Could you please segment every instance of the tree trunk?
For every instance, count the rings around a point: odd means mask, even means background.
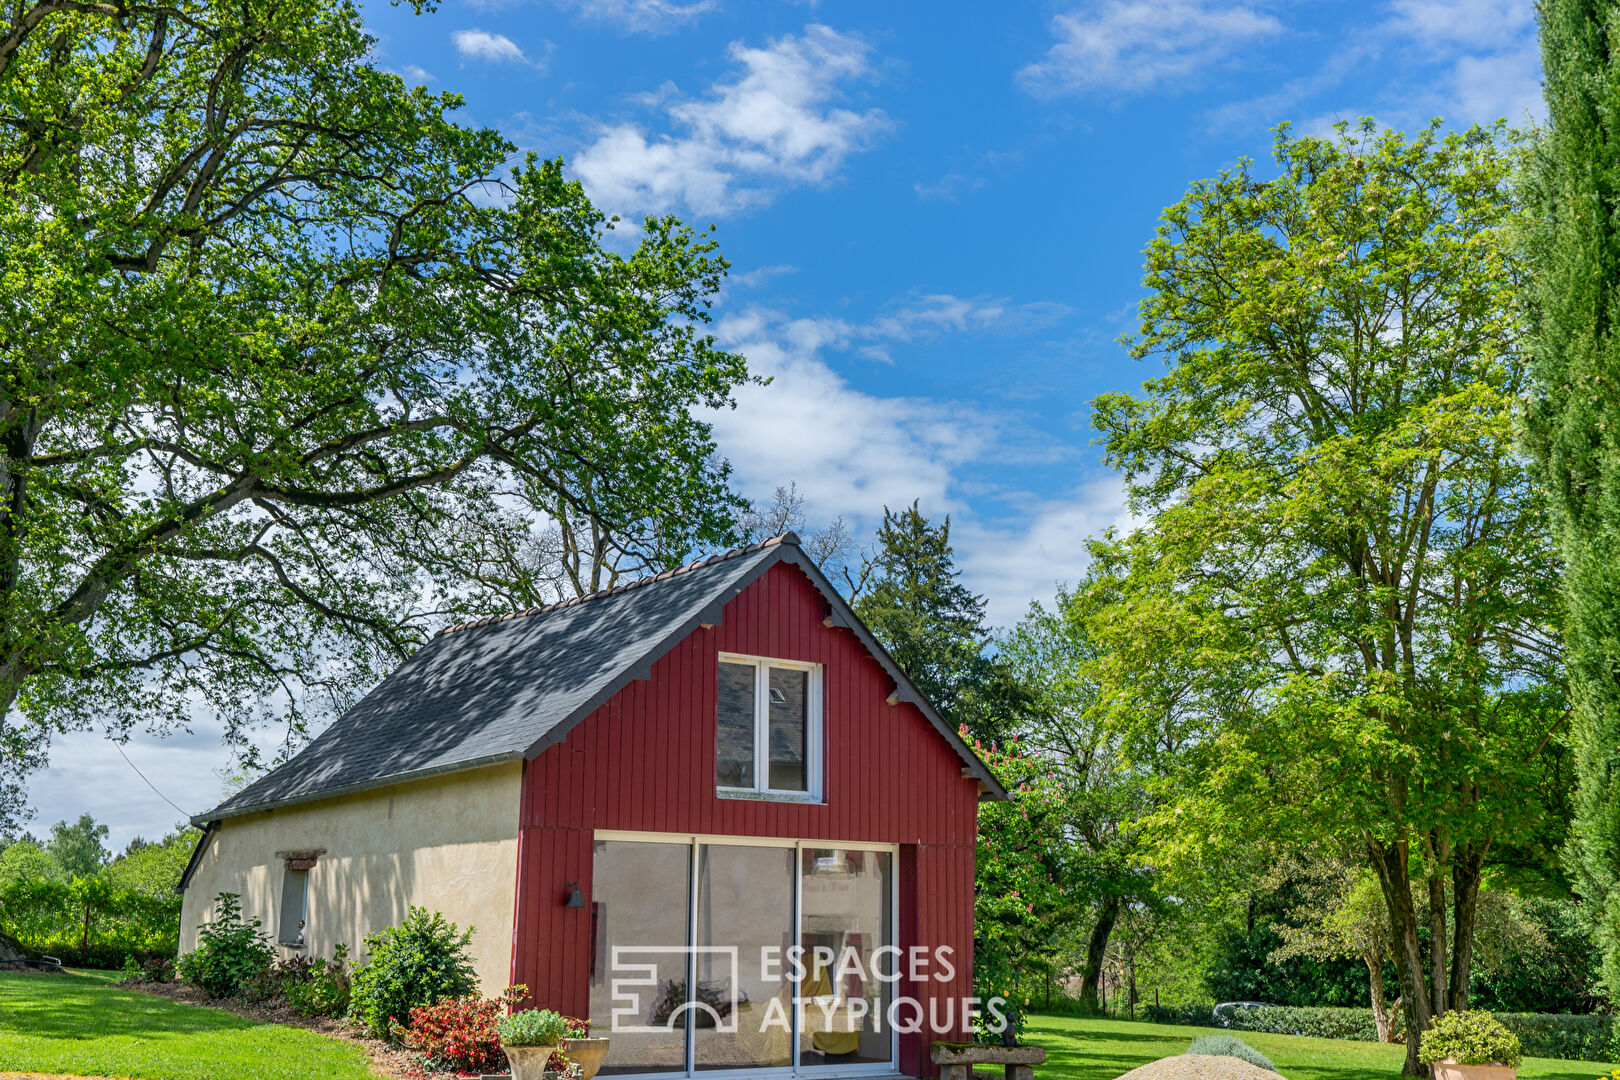
[[[81,953],[80,960],[82,965],[88,965],[88,941],[91,921],[92,903],[87,897],[85,904],[81,942]]]
[[[1464,1010],[1468,1008],[1471,964],[1478,898],[1484,863],[1489,846],[1488,842],[1459,849],[1453,855],[1453,929],[1454,937],[1449,987],[1450,1006],[1454,1009]]]
[[[1411,1076],[1428,1076],[1428,1071],[1418,1060],[1418,1038],[1430,1026],[1431,1014],[1423,961],[1417,933],[1417,920],[1412,897],[1408,845],[1404,840],[1389,844],[1369,838],[1368,850],[1385,899],[1390,921],[1390,941],[1401,988],[1401,999],[1406,1021],[1406,1056],[1402,1073]]]
[[[1385,997],[1384,982],[1382,966],[1384,956],[1380,953],[1375,955],[1362,955],[1369,972],[1370,999],[1378,1042],[1383,1043],[1392,1042],[1393,1029]]]
[[[1447,906],[1443,873],[1443,855],[1438,853],[1427,880],[1429,899],[1430,947],[1429,981],[1431,1015],[1437,1017],[1448,1010],[1447,993],[1449,986],[1447,974]]]
[[[1080,996],[1080,1003],[1082,1012],[1094,1015],[1101,1013],[1102,1007],[1099,1003],[1099,992],[1106,950],[1110,936],[1120,912],[1121,904],[1119,896],[1109,895],[1104,901],[1088,942]]]

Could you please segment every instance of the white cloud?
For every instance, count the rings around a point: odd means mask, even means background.
[[[655,97],[680,134],[656,134],[633,122],[604,126],[572,164],[597,203],[621,212],[661,212],[680,206],[699,214],[733,211],[767,203],[783,184],[823,184],[835,174],[848,155],[866,148],[891,125],[880,109],[858,111],[832,105],[841,85],[872,76],[871,50],[862,40],[813,24],[802,35],[774,39],[758,49],[734,42],[729,55],[743,69],[732,81],[716,83],[702,98],[682,99],[671,86]]]
[[[727,280],[728,284],[747,289],[756,288],[777,277],[797,273],[798,268],[789,264],[775,264],[759,267],[745,272],[729,274]]]
[[[982,188],[987,182],[986,177],[970,175],[959,171],[952,171],[945,174],[933,183],[914,183],[914,189],[920,198],[924,200],[958,201],[962,194]]]
[[[450,35],[457,51],[463,58],[482,60],[490,62],[527,64],[531,63],[519,46],[506,36],[476,28],[455,31]]]
[[[411,81],[420,84],[425,84],[435,81],[435,76],[421,67],[414,65],[405,65],[401,70],[402,74]]]
[[[1391,4],[1393,29],[1428,43],[1459,46],[1467,48],[1496,48],[1515,45],[1533,25],[1536,9],[1533,0],[1396,0]]]
[[[1213,3],[1208,0],[1107,0],[1054,16],[1051,25],[1057,41],[1042,59],[1023,68],[1018,75],[1020,83],[1033,93],[1051,94],[1086,91],[1143,92],[1168,83],[1172,89],[1182,89],[1203,70],[1228,60],[1242,45],[1283,32],[1282,24],[1272,16],[1249,6]]]
[[[910,298],[865,323],[830,317],[791,318],[776,310],[754,305],[716,322],[715,335],[724,347],[745,354],[754,373],[772,377],[770,385],[741,390],[737,408],[711,414],[721,450],[733,464],[741,490],[752,495],[770,492],[778,484],[794,481],[805,495],[811,520],[841,515],[872,524],[884,509],[920,499],[932,514],[965,510],[965,471],[992,461],[1002,465],[1019,460],[1049,460],[1062,454],[1044,437],[1023,428],[1016,419],[968,404],[917,397],[880,397],[855,388],[821,358],[825,351],[851,351],[884,361],[888,345],[931,339],[946,333],[1021,333],[1043,326],[1067,312],[1057,304],[1014,304],[1004,300],[966,300],[943,293]]]
[[[1545,114],[1539,49],[1532,40],[1520,49],[1489,56],[1465,56],[1457,60],[1451,73],[1449,84],[1452,105],[1448,117],[1463,122],[1489,122],[1504,117],[1511,125],[1522,125],[1530,118],[1539,118]]]
[[[1112,527],[1124,533],[1133,525],[1122,482],[1117,476],[1103,476],[1083,484],[1055,499],[1031,500],[1017,517],[989,524],[972,517],[953,524],[952,536],[968,587],[987,598],[987,620],[993,625],[1010,626],[1024,615],[1031,601],[1050,603],[1058,584],[1074,585],[1084,573],[1090,561],[1086,541]]]
[[[115,852],[121,851],[136,834],[153,840],[173,829],[184,817],[212,809],[222,798],[221,772],[231,766],[232,754],[216,730],[201,726],[195,734],[178,733],[165,737],[135,735],[123,748],[127,762],[116,745],[98,731],[75,732],[53,738],[49,766],[29,778],[28,790],[35,817],[26,828],[42,837],[55,821],[73,820],[86,811],[109,826],[108,847]],[[275,740],[269,732],[258,732],[254,740],[269,757]],[[140,778],[136,769],[150,781],[161,795]],[[165,796],[180,807],[171,806]]]
[[[610,23],[630,32],[647,33],[665,33],[679,28],[719,8],[717,0],[699,0],[683,3],[666,0],[558,0],[560,5],[575,11],[588,21]]]
[[[741,490],[751,493],[769,492],[779,483],[797,482],[812,520],[841,515],[874,522],[885,508],[920,500],[937,513],[956,507],[953,472],[987,453],[996,437],[996,420],[969,407],[917,397],[885,397],[862,392],[829,367],[819,354],[826,349],[846,349],[881,336],[870,326],[833,318],[788,318],[776,311],[755,307],[718,321],[714,332],[724,347],[745,354],[754,373],[771,377],[770,385],[740,390],[737,408],[710,414],[721,450],[733,464]]]

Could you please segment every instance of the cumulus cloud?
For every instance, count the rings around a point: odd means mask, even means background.
[[[918,498],[935,513],[966,510],[964,472],[991,461],[1050,460],[1061,452],[1013,418],[970,404],[918,397],[873,395],[856,388],[823,359],[828,352],[854,353],[884,360],[891,344],[930,340],[945,334],[1013,334],[1031,331],[1067,314],[1060,305],[1014,303],[1000,299],[962,299],[945,293],[908,297],[866,322],[830,317],[792,317],[772,308],[753,305],[717,321],[714,334],[725,347],[746,355],[754,372],[771,377],[769,386],[744,388],[737,408],[711,415],[722,451],[732,461],[742,490],[758,495],[792,479],[800,486],[812,518],[842,515],[871,525],[883,510]]]
[[[671,87],[656,98],[675,132],[659,134],[636,122],[605,125],[574,159],[574,169],[599,204],[621,211],[662,212],[681,206],[697,214],[717,214],[767,203],[782,185],[825,183],[851,154],[867,148],[891,125],[882,109],[855,110],[833,104],[845,84],[870,78],[874,71],[871,50],[862,40],[813,24],[800,35],[773,39],[761,48],[734,43],[728,53],[741,70],[734,78],[714,84],[702,98],[683,98]]]
[[[1244,45],[1282,33],[1282,24],[1272,16],[1253,7],[1196,0],[1106,0],[1054,16],[1051,26],[1056,40],[1043,59],[1025,66],[1018,74],[1019,82],[1030,92],[1050,95],[1092,91],[1119,93],[1141,92],[1164,86],[1179,90],[1207,68],[1226,62]]]
[[[683,3],[670,0],[558,0],[560,6],[573,10],[588,21],[608,23],[630,32],[659,34],[673,31],[696,20],[703,15],[718,9],[717,0],[698,0]]]
[[[410,81],[420,84],[425,84],[435,81],[435,77],[431,73],[416,65],[405,65],[400,71]]]
[[[741,491],[766,494],[781,482],[796,481],[812,520],[841,515],[873,522],[886,506],[899,506],[920,498],[928,507],[951,508],[953,471],[987,452],[994,426],[973,410],[922,398],[877,396],[855,388],[820,357],[820,349],[849,341],[850,326],[837,320],[784,320],[774,313],[755,311],[720,322],[716,333],[729,347],[746,354],[755,373],[771,377],[770,385],[746,387],[738,393],[738,408],[711,414],[720,448],[733,464]]]
[[[531,63],[519,46],[506,36],[476,28],[455,31],[450,35],[459,55],[466,59],[474,59],[498,63],[517,63],[526,65]]]

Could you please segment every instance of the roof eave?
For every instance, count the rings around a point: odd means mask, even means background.
[[[523,760],[524,754],[514,751],[393,774],[383,777],[320,790],[304,794],[231,808],[226,804],[190,819],[193,825],[200,828],[230,818],[311,803],[427,778],[472,770],[496,764]]]

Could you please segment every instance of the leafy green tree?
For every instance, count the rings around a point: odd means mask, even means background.
[[[985,601],[962,584],[951,543],[949,518],[934,526],[915,503],[897,512],[887,509],[876,535],[876,547],[847,578],[853,609],[926,697],[953,723],[966,726],[977,736],[988,739],[1019,731],[1019,719],[1028,705],[1027,696],[1006,667],[988,649],[991,636],[984,623]]]
[[[1024,751],[1044,766],[1063,793],[1064,826],[1055,841],[1064,845],[1077,900],[1085,902],[1089,925],[1082,940],[1080,1007],[1094,1013],[1102,1011],[1099,993],[1111,937],[1121,916],[1129,910],[1157,907],[1152,874],[1139,864],[1135,821],[1151,807],[1145,774],[1122,759],[1119,734],[1108,727],[1098,706],[1098,687],[1093,669],[1100,655],[1090,632],[1090,621],[1102,601],[1100,592],[1088,581],[1074,590],[1060,589],[1051,609],[1034,604],[1024,619],[1001,640],[998,657],[1029,698],[1022,725]],[[1137,928],[1150,929],[1156,924],[1151,911],[1136,910]]]
[[[0,887],[18,880],[56,881],[64,878],[65,872],[60,863],[47,851],[33,840],[19,840],[0,851]]]
[[[456,124],[457,94],[431,94],[373,66],[374,45],[352,0],[187,0],[100,5],[28,0],[0,11],[0,519],[0,819],[18,812],[21,776],[42,761],[52,733],[82,727],[170,729],[209,709],[240,747],[244,725],[273,714],[297,737],[308,713],[340,706],[421,642],[436,622],[506,606],[501,552],[545,515],[589,517],[662,564],[732,537],[735,503],[703,413],[729,405],[746,363],[716,348],[703,327],[726,267],[712,241],[669,218],[647,219],[637,247],[622,256],[601,242],[611,226],[553,160],[507,165],[516,149],[497,132]]]
[[[1389,922],[1378,880],[1363,860],[1313,848],[1297,856],[1279,861],[1269,876],[1271,883],[1292,885],[1296,896],[1288,912],[1289,920],[1279,927],[1282,944],[1267,957],[1274,964],[1297,956],[1328,961],[1347,957],[1362,962],[1367,970],[1370,1002],[1379,1042],[1392,1042],[1394,1026],[1388,1010],[1384,972],[1389,953]]]
[[[1578,773],[1577,818],[1568,853],[1581,893],[1595,909],[1607,983],[1620,988],[1620,678],[1620,318],[1620,25],[1614,5],[1606,0],[1547,0],[1539,6],[1548,121],[1529,171],[1528,249],[1533,270],[1532,300],[1534,388],[1529,411],[1529,442],[1539,460],[1555,518],[1565,570],[1566,604],[1564,627]]]
[[[1022,1030],[1026,1012],[1020,992],[1034,973],[1049,974],[1061,947],[1061,928],[1075,914],[1064,859],[1070,847],[1064,842],[1065,794],[1046,765],[1015,740],[1002,744],[974,742],[974,748],[1008,789],[1011,799],[980,805],[975,868],[974,968],[975,994],[983,999],[1006,998],[1008,1019],[1015,1030]],[[980,1019],[987,1026],[994,1020],[987,1014]],[[963,738],[973,737],[964,726]]]
[[[97,875],[109,860],[110,854],[103,842],[109,834],[109,826],[95,822],[91,814],[83,813],[75,822],[59,821],[51,827],[49,840],[46,845],[46,850],[68,876],[75,877],[91,877]]]
[[[1353,841],[1376,872],[1387,910],[1408,1035],[1407,1073],[1418,1075],[1417,1038],[1437,1013],[1466,1004],[1479,884],[1494,850],[1555,845],[1561,836],[1562,674],[1557,636],[1559,571],[1543,500],[1515,447],[1517,403],[1526,383],[1513,297],[1519,278],[1503,234],[1516,208],[1508,182],[1513,160],[1500,131],[1381,133],[1369,122],[1331,137],[1276,138],[1277,176],[1257,178],[1248,164],[1201,182],[1167,212],[1149,251],[1138,357],[1160,356],[1167,369],[1139,394],[1099,397],[1094,420],[1146,526],[1099,554],[1119,598],[1098,619],[1103,698],[1136,761],[1163,777],[1164,808],[1154,813],[1154,865],[1215,873],[1229,850],[1258,842]],[[1415,891],[1431,899],[1424,955]]]
[[[150,896],[172,896],[190,859],[199,835],[198,831],[188,825],[183,825],[157,842],[134,842],[107,866],[105,875],[114,886]]]

